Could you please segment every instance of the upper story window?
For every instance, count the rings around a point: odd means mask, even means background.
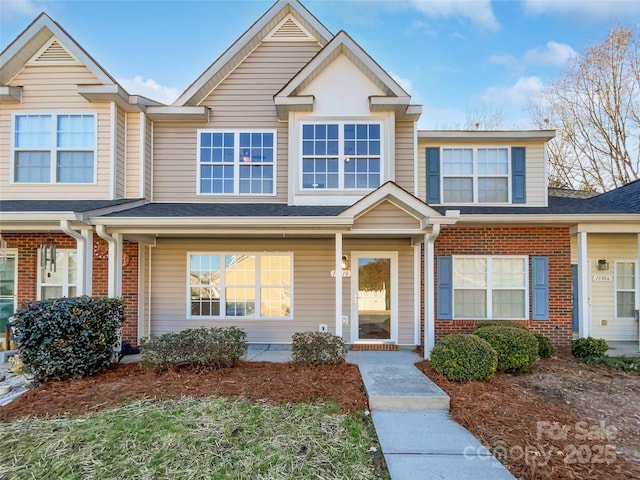
[[[238,195],[271,195],[275,193],[276,133],[271,131],[199,131],[198,176],[198,193],[203,194]]]
[[[487,147],[447,146],[445,147],[426,147],[427,193],[427,204],[521,204],[526,202],[526,147]]]
[[[95,179],[95,116],[91,114],[30,114],[26,115],[15,115],[14,119],[13,166],[13,181],[21,183],[93,183]]]
[[[382,160],[382,122],[371,123],[334,122],[330,123],[303,123],[301,139],[302,165],[302,190],[348,189],[359,190],[376,188],[381,185]]]
[[[509,201],[509,152],[507,148],[442,148],[442,190],[444,203],[505,203]]]

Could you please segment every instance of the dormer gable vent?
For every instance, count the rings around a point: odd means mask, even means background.
[[[67,50],[59,41],[56,37],[53,37],[25,64],[30,65],[73,65],[80,64],[76,57]]]
[[[290,42],[297,41],[316,41],[316,38],[306,29],[289,13],[265,38],[264,41],[286,41]]]

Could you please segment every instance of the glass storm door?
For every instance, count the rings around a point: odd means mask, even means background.
[[[6,257],[0,258],[0,337],[4,337],[5,330],[8,320],[14,313],[16,309],[17,291],[16,287],[17,285],[16,279],[17,265],[17,260],[15,254],[8,254]]]
[[[352,269],[352,289],[355,298],[354,305],[352,339],[356,341],[380,341],[393,342],[397,341],[397,256],[395,252],[363,252],[354,254]]]

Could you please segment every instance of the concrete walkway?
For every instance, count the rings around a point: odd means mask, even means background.
[[[373,421],[392,480],[450,479],[455,480],[474,479],[508,480],[514,478],[502,464],[469,432],[449,417],[449,397],[413,365],[422,358],[410,351],[380,352],[348,352],[347,361],[358,365],[368,394]]]
[[[348,351],[346,361],[358,365],[367,393],[374,425],[392,480],[515,480],[506,468],[469,432],[449,417],[449,396],[417,369],[414,364],[422,358],[413,352],[401,350],[396,352],[376,351]],[[251,345],[244,359],[250,361],[291,362],[290,346],[264,345]],[[123,362],[137,361],[139,356],[124,357]]]

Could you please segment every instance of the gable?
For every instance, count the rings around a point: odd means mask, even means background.
[[[93,74],[101,85],[114,85],[118,83],[60,26],[43,12],[0,54],[0,85],[8,85],[27,65],[84,65]]]
[[[290,14],[278,24],[274,30],[265,37],[264,42],[275,41],[298,41],[317,42],[317,39],[292,15]]]
[[[82,63],[66,48],[65,48],[57,37],[53,36],[49,41],[45,43],[42,47],[25,65],[29,66],[50,65],[78,65]]]
[[[332,35],[309,11],[296,0],[279,0],[259,19],[204,72],[186,89],[174,103],[175,106],[198,105],[220,85],[263,41],[300,41],[311,42],[311,37],[318,46],[325,46]]]
[[[372,208],[357,217],[354,222],[353,229],[356,230],[364,229],[387,230],[418,230],[422,227],[420,220],[399,207],[388,200],[384,200]]]
[[[335,116],[370,115],[369,97],[384,95],[383,91],[344,54],[340,54],[319,73],[315,76],[313,80],[300,91],[300,96],[314,96],[313,115],[320,115]]]

